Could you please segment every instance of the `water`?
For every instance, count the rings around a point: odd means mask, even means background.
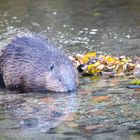
[[[77,139],[86,140],[140,140],[140,96],[139,91],[136,91],[125,88],[131,80],[119,78],[107,79],[103,79],[99,77],[84,77],[80,79],[80,85],[78,89],[75,93],[67,94],[38,93],[18,94],[4,89],[0,89],[0,139],[7,140],[29,139],[40,140],[48,139],[59,140]],[[125,54],[129,56],[140,55],[140,33],[140,0],[116,0],[86,0],[82,1],[78,0],[74,1],[64,0],[39,0],[41,1],[34,0],[0,0],[0,45],[1,47],[5,45],[17,34],[25,34],[29,32],[34,32],[42,34],[46,36],[67,53],[70,54],[83,53],[86,51],[96,50],[102,53],[110,53],[114,55],[121,55]]]
[[[93,50],[93,49],[114,54],[139,55],[139,43],[140,20],[139,13],[140,11],[139,0],[122,0],[124,1],[119,0],[115,1],[111,0],[103,1],[105,0],[89,0],[83,1],[77,0],[72,2],[67,0],[55,0],[51,1],[47,0],[34,1],[28,0],[20,1],[22,0],[12,0],[10,1],[6,0],[0,2],[0,19],[1,17],[0,26],[0,34],[1,46],[7,43],[8,40],[19,33],[20,34],[24,34],[30,31],[41,33],[45,35],[61,47],[66,48],[67,52],[79,53],[80,52]]]

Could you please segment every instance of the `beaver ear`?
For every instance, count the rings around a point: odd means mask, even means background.
[[[52,70],[53,70],[54,66],[54,64],[51,64],[49,69]]]

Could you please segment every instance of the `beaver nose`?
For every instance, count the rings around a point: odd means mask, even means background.
[[[67,87],[68,92],[71,92],[75,90],[77,86],[76,87],[76,83],[72,84],[69,84]]]

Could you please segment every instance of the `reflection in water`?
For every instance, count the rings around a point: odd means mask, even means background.
[[[128,134],[124,132],[120,134],[108,133],[110,134],[104,134],[98,135],[93,137],[92,140],[136,140],[140,139],[140,137],[137,135],[128,135]]]
[[[113,140],[115,139],[124,138],[124,139],[128,138],[134,140],[135,135],[130,135],[133,133],[138,133],[140,128],[139,126],[140,124],[140,116],[139,112],[140,106],[139,99],[140,97],[138,92],[127,89],[124,87],[127,81],[120,79],[102,79],[100,78],[93,81],[89,81],[85,80],[82,84],[78,91],[78,94],[74,93],[68,94],[38,93],[34,93],[22,94],[12,93],[7,90],[1,91],[0,102],[0,133],[1,137],[9,137],[15,139],[19,137],[24,138],[38,138],[42,133],[42,137],[46,137],[52,139],[74,138],[83,139],[89,137],[95,139],[103,140],[109,138]],[[123,134],[127,133],[127,137]]]
[[[5,130],[3,134],[7,134],[7,132],[9,136],[14,138],[14,134],[13,137],[11,132],[12,132],[16,130],[20,131],[22,130],[23,135],[35,134],[39,132],[48,132],[48,130],[55,127],[65,120],[68,116],[68,115],[76,112],[78,107],[78,102],[76,93],[66,94],[58,93],[47,95],[39,93],[39,96],[38,93],[32,93],[27,95],[21,94],[6,94],[1,93],[0,101],[1,107],[1,114],[0,129],[4,130],[6,126],[7,130]],[[8,124],[7,120],[8,119],[8,117],[10,119]],[[20,137],[21,134],[19,133],[20,134],[15,137]],[[6,124],[4,125],[1,124]]]
[[[47,138],[52,139],[78,139],[109,140],[117,140],[122,139],[127,140],[139,140],[140,120],[140,111],[139,113],[140,105],[139,101],[140,97],[139,92],[127,89],[124,87],[128,84],[128,80],[120,78],[110,79],[103,79],[101,78],[95,79],[83,78],[82,84],[76,93],[67,94],[39,93],[34,93],[22,94],[12,93],[7,90],[1,91],[0,102],[0,136],[4,138],[8,136],[9,138],[18,139],[18,137],[28,139],[37,139],[41,137],[43,139]]]

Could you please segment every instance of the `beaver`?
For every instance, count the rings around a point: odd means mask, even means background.
[[[2,51],[2,55],[0,57],[0,68],[2,77],[6,88],[10,89],[11,90],[17,90],[21,92],[45,90],[53,91],[58,92],[67,92],[72,91],[76,89],[78,83],[77,70],[70,59],[65,55],[63,51],[59,49],[51,42],[45,37],[41,35],[35,34],[31,33],[33,34],[19,36],[15,37]]]

